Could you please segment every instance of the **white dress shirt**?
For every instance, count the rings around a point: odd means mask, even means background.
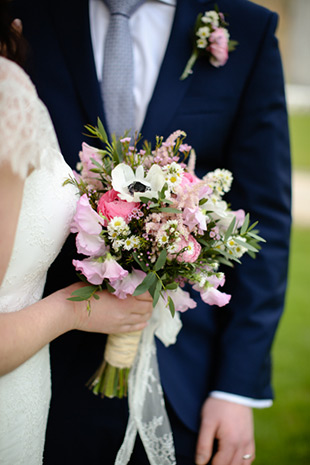
[[[148,105],[152,96],[159,72],[162,63],[169,39],[175,12],[176,0],[146,0],[135,12],[131,17],[129,22],[133,43],[134,73],[134,90],[133,88],[135,107],[136,130],[140,131],[146,114]],[[103,0],[90,0],[89,4],[91,35],[98,80],[101,82],[104,51],[104,41],[109,22],[109,11]],[[269,399],[254,399],[229,393],[218,391],[213,391],[209,395],[216,398],[233,402],[250,407],[259,408],[271,407],[273,401]]]

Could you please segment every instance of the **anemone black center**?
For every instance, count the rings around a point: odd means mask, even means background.
[[[128,186],[128,190],[130,194],[133,194],[135,192],[144,192],[150,190],[150,187],[138,181],[136,181]]]

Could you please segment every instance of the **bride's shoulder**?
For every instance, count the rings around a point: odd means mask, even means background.
[[[24,92],[34,96],[37,96],[36,90],[30,78],[26,73],[19,65],[12,61],[4,57],[0,56],[0,88],[7,87],[12,88],[15,90],[14,94],[16,95],[16,91]]]

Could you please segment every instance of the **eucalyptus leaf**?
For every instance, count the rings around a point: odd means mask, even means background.
[[[154,266],[153,269],[156,271],[160,270],[165,264],[166,263],[167,253],[166,249],[163,249],[160,253]]]
[[[243,224],[241,228],[240,234],[242,235],[246,233],[247,230],[249,225],[249,215],[248,213],[245,217]]]
[[[226,232],[224,238],[225,243],[232,234],[234,230],[236,222],[236,218],[235,215],[231,222]]]
[[[169,295],[168,297],[168,301],[169,309],[171,313],[172,317],[174,317],[175,313],[175,306],[173,301],[171,297]]]
[[[140,295],[149,290],[149,289],[153,284],[157,278],[156,279],[156,275],[152,272],[150,272],[144,279],[140,285],[138,286],[137,287],[134,292],[133,295],[136,296]]]

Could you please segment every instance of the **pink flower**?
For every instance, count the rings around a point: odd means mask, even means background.
[[[89,234],[99,235],[102,229],[103,220],[91,206],[88,199],[87,194],[83,194],[78,201],[76,210],[71,227],[71,231],[72,233],[83,231]]]
[[[188,227],[190,231],[193,231],[196,226],[201,230],[204,231],[207,229],[206,220],[206,216],[204,215],[199,207],[192,208],[188,208],[186,207],[183,212],[183,223]]]
[[[99,150],[85,143],[82,143],[82,151],[80,151],[79,155],[82,165],[82,178],[90,183],[94,187],[101,188],[101,182],[96,179],[97,174],[90,171],[92,169],[96,167],[91,160],[91,158],[101,164],[101,158],[99,154]]]
[[[92,256],[101,256],[106,252],[107,248],[104,239],[101,238],[100,235],[95,235],[89,234],[81,230],[76,237],[76,241],[77,253]]]
[[[200,179],[196,176],[195,175],[188,172],[184,172],[182,179],[181,186],[182,187],[186,186],[187,185],[192,185],[197,183],[200,182]]]
[[[221,292],[213,287],[209,287],[209,288],[202,290],[200,294],[203,301],[208,304],[211,305],[216,305],[220,307],[224,306],[230,302],[231,296],[223,292]]]
[[[125,299],[128,295],[132,295],[138,285],[142,282],[146,275],[147,274],[140,270],[134,270],[125,277],[125,278],[114,281],[113,286],[115,290],[114,295],[121,299]]]
[[[118,194],[113,188],[102,195],[98,203],[98,211],[109,220],[113,219],[115,216],[122,217],[127,224],[129,221],[129,216],[133,211],[134,209],[138,208],[140,204],[136,202],[129,202],[119,199]],[[107,223],[105,221],[105,226]]]
[[[244,223],[245,215],[245,211],[241,209],[238,210],[233,212],[236,218],[236,227],[238,228],[242,227],[243,223]]]
[[[200,245],[192,235],[189,235],[188,239],[186,241],[184,237],[180,240],[179,246],[179,250],[181,250],[187,246],[187,250],[186,250],[177,256],[177,260],[180,262],[194,263],[197,259],[199,255],[201,250],[201,246]]]
[[[190,296],[189,292],[183,290],[179,287],[175,290],[169,290],[165,291],[165,295],[171,297],[174,303],[176,312],[177,311],[184,312],[190,308],[191,309],[196,308],[197,304]]]
[[[207,50],[211,53],[210,62],[213,66],[218,67],[225,65],[228,59],[228,41],[229,39],[227,31],[223,28],[220,27],[210,34],[209,41],[210,45],[208,46]]]
[[[113,287],[114,282],[127,276],[128,271],[124,270],[110,254],[107,254],[105,260],[98,259],[92,258],[88,258],[81,261],[77,260],[73,260],[73,265],[75,266],[76,270],[81,272],[87,279],[89,283],[93,284],[98,285],[102,284],[103,280],[108,279]]]

